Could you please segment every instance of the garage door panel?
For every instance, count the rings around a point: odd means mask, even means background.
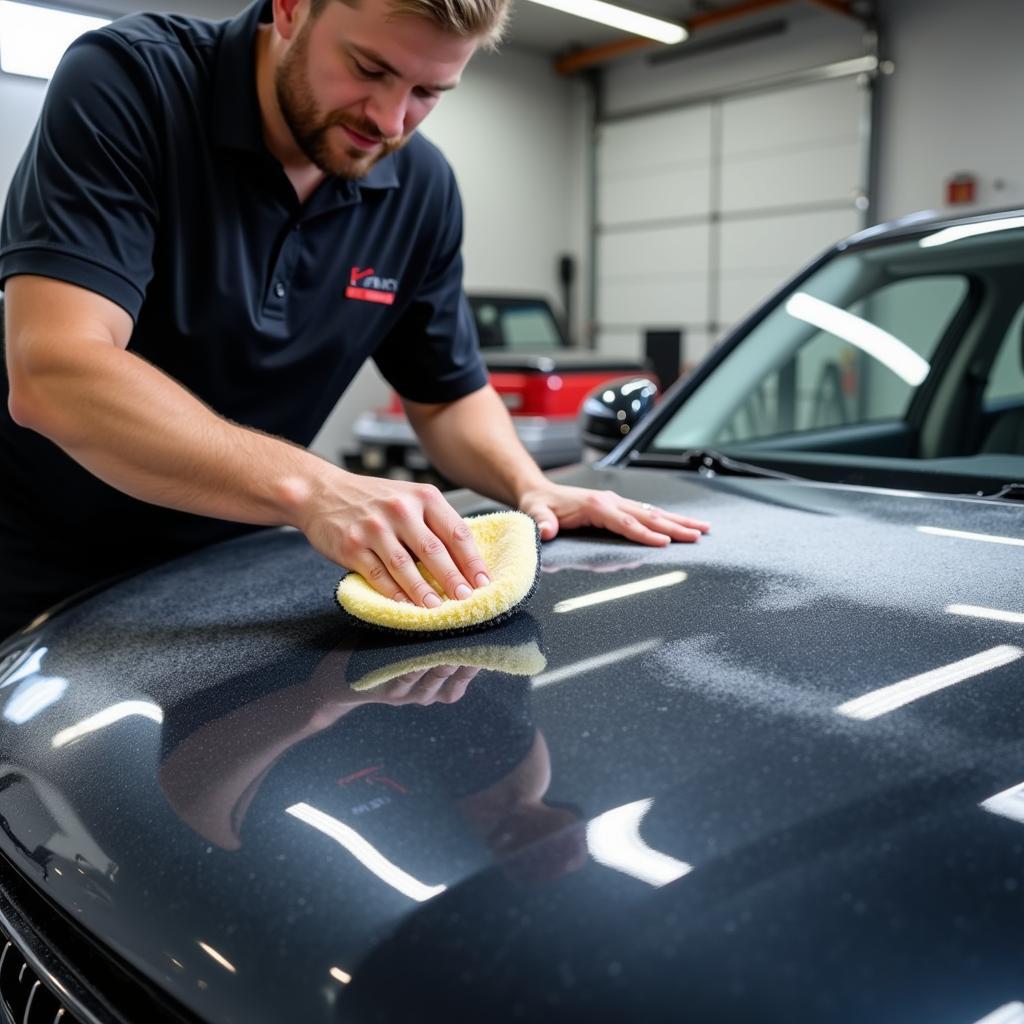
[[[598,188],[598,222],[602,227],[623,224],[687,217],[707,217],[710,211],[710,165],[681,164],[638,171],[631,176],[606,180]]]
[[[711,116],[709,104],[682,110],[638,117],[604,126],[600,130],[598,138],[598,176],[602,179],[627,177],[647,169],[672,165],[702,166],[710,163],[711,145]]]
[[[842,79],[727,100],[722,103],[722,154],[726,163],[739,156],[762,151],[775,151],[817,143],[837,136],[854,135],[863,110],[864,93],[854,79]]]
[[[827,202],[850,202],[861,186],[860,145],[855,137],[801,149],[737,157],[722,168],[722,210],[726,213]]]
[[[653,278],[613,280],[604,279],[601,284],[598,305],[599,323],[611,325],[640,324],[648,326],[673,328],[689,322],[707,322],[708,281],[706,273],[685,275],[662,275]]]
[[[851,205],[850,209],[727,221],[721,224],[718,316],[722,323],[733,323],[749,313],[753,307],[838,239],[856,231],[860,225],[860,214]]]
[[[608,232],[599,238],[600,280],[611,279],[624,275],[660,275],[675,273],[683,274],[706,271],[708,259],[710,230],[708,223],[663,228]]]

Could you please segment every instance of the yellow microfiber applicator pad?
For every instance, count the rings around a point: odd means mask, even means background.
[[[395,601],[378,593],[358,573],[349,573],[339,583],[336,593],[337,602],[346,612],[363,622],[387,630],[416,634],[460,632],[499,622],[515,611],[533,593],[539,574],[539,532],[533,519],[519,511],[503,511],[466,518],[466,523],[487,566],[492,583],[473,591],[472,595],[464,600],[449,599],[422,564],[417,562],[420,572],[442,599],[442,603],[433,609]]]

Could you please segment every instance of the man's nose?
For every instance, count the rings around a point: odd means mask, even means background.
[[[368,117],[374,124],[382,137],[388,139],[398,138],[404,134],[404,125],[408,100],[407,90],[400,88],[381,89],[373,95],[367,103],[366,112]]]

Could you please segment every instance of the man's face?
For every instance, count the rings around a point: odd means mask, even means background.
[[[306,16],[276,70],[275,87],[283,117],[304,155],[325,173],[351,179],[361,178],[383,157],[401,147],[446,91],[455,86],[479,41],[457,37],[424,19],[390,14],[390,0],[360,0],[358,8],[333,0],[313,19]]]

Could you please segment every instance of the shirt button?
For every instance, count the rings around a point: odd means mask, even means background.
[[[274,284],[274,294],[279,298],[284,298],[286,291],[285,285],[279,281]]]

